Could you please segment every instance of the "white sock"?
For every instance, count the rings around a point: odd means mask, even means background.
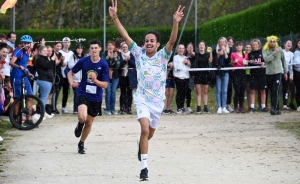
[[[265,108],[265,104],[261,104],[263,110]]]
[[[250,107],[254,109],[254,104],[251,104]]]
[[[143,169],[147,167],[148,167],[147,164],[147,154],[141,154],[141,158],[142,168],[140,169]]]

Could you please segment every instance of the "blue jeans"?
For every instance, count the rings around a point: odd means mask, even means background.
[[[72,88],[73,90],[73,112],[78,112],[78,88]]]
[[[227,92],[229,77],[229,73],[225,73],[225,74],[221,76],[222,75],[216,75],[216,98],[218,107],[226,107],[227,96]]]
[[[116,96],[116,92],[118,85],[118,78],[112,78],[108,84],[107,88],[105,90],[105,97],[106,107],[106,111],[110,111],[115,110]]]
[[[47,99],[50,93],[52,87],[52,83],[48,81],[41,80],[37,80],[37,85],[39,86],[40,92],[40,96],[41,96],[40,98],[44,105],[44,107],[47,103]]]

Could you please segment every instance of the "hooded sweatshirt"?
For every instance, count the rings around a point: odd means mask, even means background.
[[[279,51],[276,53],[274,49],[271,49],[267,50],[263,49],[262,53],[266,64],[266,74],[268,75],[272,75],[282,73],[282,67],[284,71],[284,74],[287,74],[287,68],[285,60],[285,57],[283,51],[281,47],[278,47]]]

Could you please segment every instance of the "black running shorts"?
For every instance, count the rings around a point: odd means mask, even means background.
[[[101,108],[102,102],[96,102],[90,101],[87,97],[83,96],[79,96],[78,99],[78,106],[82,105],[86,105],[87,106],[88,114],[89,115],[93,117],[95,117],[99,114],[101,115],[102,113]]]

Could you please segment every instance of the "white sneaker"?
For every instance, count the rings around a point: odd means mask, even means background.
[[[190,107],[187,107],[187,111],[190,113],[194,112],[193,111]]]
[[[35,114],[32,116],[32,120],[35,122],[39,120],[40,116],[40,114]]]
[[[226,110],[230,112],[230,113],[235,111],[233,109],[229,104],[226,108]]]
[[[300,112],[300,106],[298,106],[297,111],[298,112]]]
[[[231,113],[225,108],[227,107],[223,107],[222,109],[222,113]]]
[[[183,108],[182,110],[183,114],[187,115],[191,113],[188,109]]]
[[[35,114],[32,116],[32,120],[35,122],[37,122],[40,118],[40,114]],[[43,120],[45,120],[46,119],[44,115]]]
[[[53,116],[48,114],[48,113],[45,112],[45,113],[44,117],[49,119],[52,118],[53,118]]]
[[[220,106],[217,111],[218,114],[221,114],[222,112],[222,108]]]
[[[68,114],[69,113],[67,109],[66,108],[62,108],[61,112],[65,114]]]
[[[183,109],[178,109],[177,112],[177,114],[183,114],[183,112],[184,114]]]

